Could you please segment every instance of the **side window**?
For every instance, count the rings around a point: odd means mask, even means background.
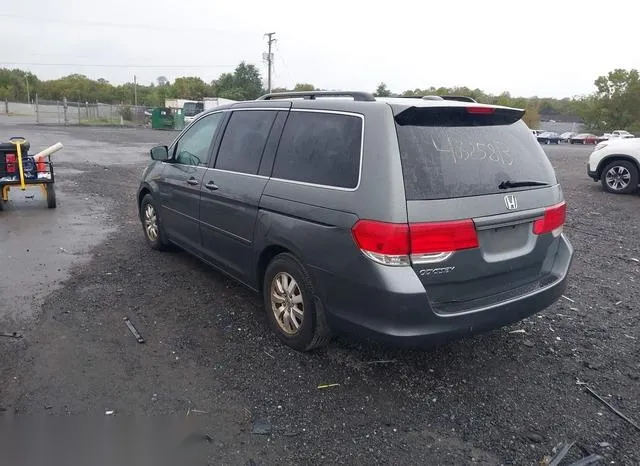
[[[358,184],[362,138],[362,118],[354,116],[328,113],[292,111],[286,123],[280,142],[273,169],[272,177],[287,180],[345,188],[355,188]]]
[[[209,115],[202,118],[192,125],[177,143],[174,155],[175,163],[186,165],[207,165],[209,161],[211,145],[217,129],[225,115],[222,112]]]
[[[218,169],[251,174],[257,174],[261,159],[269,134],[277,113],[276,111],[250,110],[246,111],[236,111],[232,114],[221,142],[215,166]]]

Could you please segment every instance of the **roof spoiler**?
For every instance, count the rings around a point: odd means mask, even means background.
[[[483,126],[510,125],[520,120],[524,115],[524,110],[505,107],[501,107],[478,104],[477,106],[458,106],[436,107],[414,106],[409,107],[401,111],[395,115],[395,121],[399,125],[446,127],[471,126]]]
[[[354,101],[376,101],[374,95],[367,92],[353,91],[293,91],[291,92],[285,92],[271,93],[261,96],[256,100],[273,100],[278,99],[301,98],[309,100],[314,100],[318,97],[352,97]]]

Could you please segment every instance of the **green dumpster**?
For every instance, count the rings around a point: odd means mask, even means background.
[[[185,126],[184,113],[183,109],[177,109],[175,114],[174,116],[173,125],[173,129],[178,130],[183,130]]]
[[[152,109],[151,121],[151,125],[152,129],[173,129],[174,125],[174,117],[172,113],[170,108],[164,108],[161,107]]]

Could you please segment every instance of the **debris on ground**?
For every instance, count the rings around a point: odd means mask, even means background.
[[[511,331],[510,330],[509,334],[526,334],[526,330],[522,329],[519,329]]]
[[[554,447],[552,451],[553,456],[545,456],[540,462],[540,466],[558,466],[564,458],[568,453],[571,448],[574,444],[573,442],[567,444],[561,443]]]
[[[107,410],[106,412],[105,410],[105,415],[108,416],[112,416],[116,413],[115,412],[114,410]]]
[[[570,464],[569,466],[586,466],[593,465],[603,460],[603,457],[599,455],[595,454],[592,454],[575,462]]]
[[[269,435],[272,430],[271,424],[267,421],[260,419],[254,421],[252,428],[252,433],[258,435]]]
[[[544,440],[543,436],[538,433],[534,432],[529,432],[525,434],[525,437],[529,440],[534,443],[542,443]]]
[[[366,364],[385,364],[394,363],[397,361],[394,359],[392,360],[381,360],[371,361]]]
[[[188,444],[192,444],[201,442],[205,441],[209,443],[213,443],[213,438],[209,435],[208,434],[196,433],[190,433],[182,442],[183,445]]]
[[[328,384],[318,385],[317,389],[324,389],[328,388],[337,387],[341,385],[338,383],[331,383],[333,384]]]
[[[141,344],[145,343],[145,341],[141,334],[138,331],[134,326],[128,317],[124,317],[124,321],[127,326],[136,339],[138,343],[142,343]]]
[[[0,337],[5,337],[18,339],[22,338],[22,335],[16,332],[6,333],[8,332],[0,332]]]
[[[189,408],[186,415],[188,416],[192,413],[197,414],[208,414],[208,412],[206,411],[195,409],[193,409]]]
[[[615,414],[635,428],[636,430],[640,431],[640,426],[635,421],[628,417],[617,409],[586,384],[586,383],[578,381],[577,384],[582,386],[595,398],[599,401],[606,406]]]
[[[576,302],[572,299],[564,295],[562,295],[562,298],[572,303],[574,303]]]

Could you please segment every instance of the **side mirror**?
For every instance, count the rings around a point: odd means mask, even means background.
[[[151,149],[150,154],[152,159],[158,161],[165,161],[169,159],[168,148],[167,146],[156,146]]]

